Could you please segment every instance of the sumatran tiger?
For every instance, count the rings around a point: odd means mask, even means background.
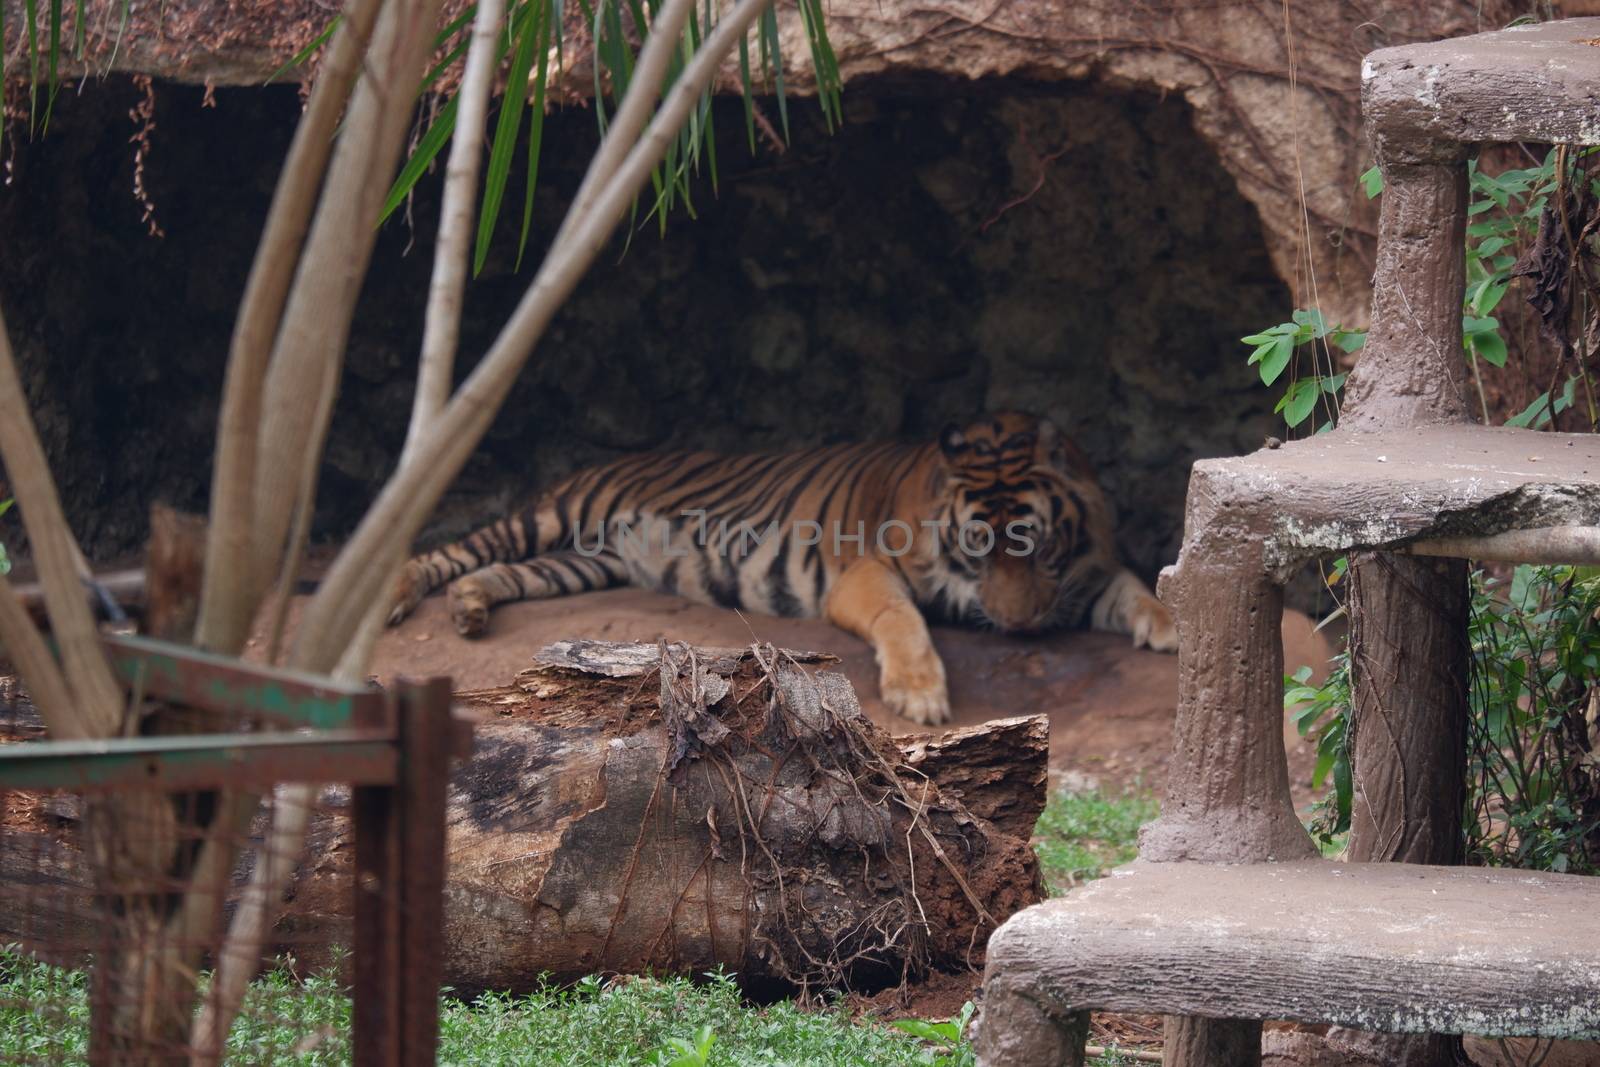
[[[446,584],[455,627],[465,637],[484,633],[493,604],[514,600],[562,596],[627,584],[767,614],[824,618],[871,643],[877,654],[882,699],[891,709],[921,724],[939,724],[950,718],[946,677],[923,616],[1019,633],[1080,626],[1132,635],[1135,645],[1170,651],[1177,642],[1171,614],[1116,557],[1110,511],[1085,456],[1050,421],[1009,411],[946,427],[936,443],[843,445],[788,452],[729,456],[704,452],[646,453],[578,471],[510,516],[405,564],[389,622],[398,623],[426,594]]]

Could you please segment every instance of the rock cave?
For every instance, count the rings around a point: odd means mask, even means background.
[[[1003,406],[1042,412],[1069,430],[1092,459],[1120,513],[1119,533],[1128,560],[1147,580],[1176,553],[1187,473],[1194,459],[1250,451],[1270,429],[1272,398],[1245,364],[1239,337],[1283,318],[1292,300],[1269,260],[1258,216],[1199,135],[1182,98],[1065,83],[888,76],[851,83],[842,127],[830,135],[813,100],[790,101],[790,147],[762,135],[751,155],[738,99],[717,99],[718,173],[695,180],[694,216],[675,210],[663,239],[645,206],[581,286],[423,539],[454,537],[577,466],[629,452],[669,446],[749,450],[875,438],[929,438],[946,422]],[[232,318],[301,98],[293,86],[204,90],[156,81],[145,147],[131,143],[144,88],[117,76],[61,93],[47,132],[10,131],[0,212],[0,296],[74,528],[97,561],[125,558],[143,542],[149,501],[204,511],[218,396]],[[441,177],[435,173],[383,228],[357,315],[319,492],[314,537],[332,541],[347,532],[397,457],[408,415]],[[569,106],[549,114],[533,232],[520,272],[515,260],[523,175],[517,169],[485,270],[469,285],[458,375],[467,372],[526,287],[532,261],[556,226],[598,136],[592,110]]]

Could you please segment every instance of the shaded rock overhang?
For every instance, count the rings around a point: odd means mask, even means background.
[[[1362,325],[1366,320],[1376,214],[1357,190],[1357,178],[1368,162],[1359,115],[1360,59],[1377,47],[1493,29],[1513,15],[1505,1],[1449,0],[1428,4],[1349,3],[1344,0],[1152,0],[1136,4],[1122,0],[995,0],[975,4],[903,0],[829,0],[828,27],[845,83],[904,72],[972,80],[1093,81],[1112,88],[1181,94],[1191,106],[1198,132],[1260,214],[1273,265],[1301,305],[1318,304],[1331,321]],[[326,27],[333,11],[318,0],[244,4],[222,0],[93,0],[86,0],[85,58],[67,65],[68,78],[110,70],[208,86],[261,85]],[[794,5],[779,4],[787,87],[798,94],[812,90],[810,56]],[[558,95],[577,101],[592,89],[592,73],[578,61],[581,21],[566,36],[568,58]],[[22,0],[3,0],[9,31],[8,77],[24,70]],[[721,91],[737,91],[740,78],[732,59],[718,81]],[[446,18],[466,6],[463,0],[447,0]],[[69,3],[64,40],[75,39]],[[286,76],[311,77],[309,65]]]

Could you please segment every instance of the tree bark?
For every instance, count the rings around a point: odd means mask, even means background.
[[[1466,561],[1380,554],[1351,568],[1350,612],[1353,701],[1350,743],[1354,791],[1348,852],[1351,861],[1453,865],[1462,862],[1468,708],[1468,648],[1466,630],[1469,601]],[[1459,1035],[1392,1035],[1337,1029],[1328,1038],[1335,1047],[1395,1067],[1442,1067],[1465,1062]]]
[[[544,975],[564,981],[595,973],[698,973],[724,966],[747,985],[809,988],[882,985],[935,970],[981,965],[988,934],[1000,921],[1044,896],[1028,837],[1044,803],[1048,735],[1044,716],[1009,719],[940,736],[891,739],[862,716],[851,688],[819,655],[758,648],[729,650],[569,641],[547,649],[511,685],[458,695],[457,702],[481,713],[473,759],[457,768],[450,791],[444,981],[457,991],[530,988]],[[336,947],[350,945],[351,833],[346,810],[328,804],[312,819],[308,855],[272,939],[292,949],[304,973],[333,962]],[[24,935],[39,923],[7,908],[30,897],[0,894],[0,930]],[[69,868],[47,872],[63,896],[72,892]],[[40,930],[70,940],[72,931]]]

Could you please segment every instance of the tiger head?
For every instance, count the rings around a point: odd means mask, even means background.
[[[985,416],[964,426],[948,425],[938,438],[943,470],[942,486],[947,598],[958,613],[1008,632],[1032,632],[1079,623],[1115,560],[1109,511],[1087,457],[1049,420],[1021,413],[1003,412]]]

